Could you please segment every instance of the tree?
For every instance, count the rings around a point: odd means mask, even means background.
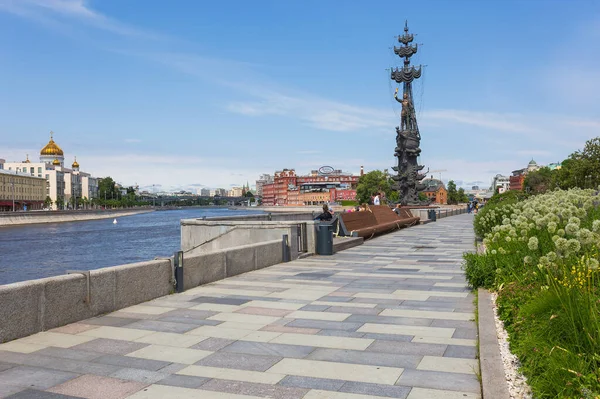
[[[58,197],[55,203],[56,203],[57,208],[58,210],[62,210],[64,207],[64,199],[62,197]]]
[[[375,170],[362,175],[359,179],[356,190],[356,200],[360,203],[368,203],[374,193],[383,192],[388,199],[392,192],[389,176],[388,178],[385,173],[379,170]]]
[[[48,196],[47,196],[44,201],[44,208],[50,208],[50,206],[51,206],[53,202],[51,198]]]
[[[254,194],[252,192],[248,191],[246,193],[245,191],[244,197],[250,198],[254,198]]]
[[[551,182],[552,188],[557,187],[562,189],[566,189],[575,187],[584,188],[597,188],[600,183],[600,137],[595,138],[587,141],[583,150],[574,152],[568,158],[562,162],[561,168],[553,173]]]
[[[111,199],[116,198],[116,188],[114,180],[110,177],[107,177],[100,179],[98,184],[99,188],[99,200],[107,200]]]
[[[462,188],[459,188],[457,194],[457,198],[459,203],[465,203],[469,202],[468,196],[466,194],[464,188],[460,187]]]
[[[456,185],[454,181],[452,180],[451,179],[448,183],[447,190],[447,203],[450,204],[457,204],[459,200],[459,197]]]
[[[523,186],[523,190],[530,193],[535,194],[545,193],[547,190],[551,189],[553,184],[552,180],[553,171],[547,167],[543,167],[538,170],[529,172],[525,178]]]

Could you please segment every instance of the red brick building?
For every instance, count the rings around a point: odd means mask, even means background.
[[[524,169],[516,170],[512,172],[512,176],[509,177],[509,190],[511,190],[522,191],[525,178],[527,173],[527,169],[525,167]]]

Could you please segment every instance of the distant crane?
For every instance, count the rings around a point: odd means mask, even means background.
[[[444,170],[432,170],[428,172],[431,173],[439,173],[439,180],[442,181],[442,172],[446,172],[448,170],[442,169]]]

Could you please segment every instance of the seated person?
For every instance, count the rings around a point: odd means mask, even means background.
[[[323,207],[323,213],[316,217],[315,220],[325,221],[329,221],[333,218],[332,214],[329,209],[327,204],[324,204]]]
[[[400,215],[401,204],[397,204],[395,208],[393,210],[399,217]]]

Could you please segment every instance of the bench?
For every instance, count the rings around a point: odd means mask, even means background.
[[[339,235],[343,235],[363,237],[367,239],[379,234],[387,233],[404,227],[408,227],[417,224],[421,218],[412,216],[409,210],[400,208],[400,215],[397,215],[392,209],[385,205],[374,206],[370,205],[367,211],[358,212],[342,213],[339,215],[340,223]]]

